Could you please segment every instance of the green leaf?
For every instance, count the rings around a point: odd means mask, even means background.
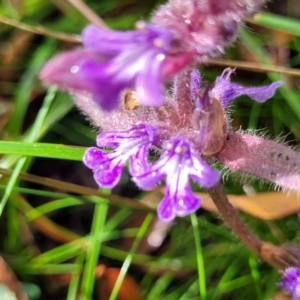
[[[259,13],[254,16],[254,23],[271,29],[284,31],[291,34],[296,36],[300,36],[300,21],[295,19],[290,18],[269,13]]]
[[[43,143],[30,143],[24,142],[4,141],[0,141],[0,154],[13,154],[23,156],[28,156],[50,158],[63,159],[70,160],[81,161],[84,154],[86,148],[82,147],[78,147],[66,145],[53,144]]]

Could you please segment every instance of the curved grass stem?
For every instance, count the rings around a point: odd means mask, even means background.
[[[199,293],[202,300],[205,300],[207,295],[206,284],[206,279],[204,261],[202,248],[200,238],[200,233],[199,229],[198,220],[196,214],[192,214],[191,217],[191,221],[194,233],[195,242],[196,250],[196,254],[198,271],[199,289]]]

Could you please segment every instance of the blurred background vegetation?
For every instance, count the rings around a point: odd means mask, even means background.
[[[93,145],[97,132],[74,106],[71,97],[52,88],[47,90],[38,79],[39,70],[48,59],[56,54],[80,46],[72,41],[89,22],[70,2],[63,0],[2,0],[0,7],[0,175],[1,202],[0,207],[0,254],[7,264],[0,268],[0,295],[6,295],[7,299],[26,299],[15,277],[11,287],[8,283],[14,271],[30,299],[83,299],[118,299],[122,300],[155,299],[178,300],[201,299],[289,299],[277,289],[278,271],[262,262],[243,246],[204,198],[204,208],[190,218],[177,219],[174,223],[166,225],[158,221],[153,209],[162,196],[161,188],[142,194],[125,174],[117,187],[111,191],[103,190],[98,191],[91,174],[80,161],[86,147]],[[233,80],[251,86],[266,84],[281,78],[285,83],[273,99],[262,105],[242,97],[233,106],[233,129],[258,129],[272,137],[280,135],[291,145],[297,146],[300,138],[300,69],[300,2],[296,0],[277,0],[263,7],[265,11],[248,20],[240,33],[240,39],[228,49],[222,59],[213,60],[201,68],[204,79],[211,82],[227,67],[238,67]],[[281,193],[269,193],[272,187],[260,181],[243,179],[235,175],[227,175],[224,182],[227,193],[239,195],[241,217],[260,238],[278,245],[290,241],[299,242],[299,223],[295,214],[299,207],[296,195],[287,198]],[[87,0],[86,4],[113,29],[131,29],[137,20],[148,19],[152,9],[165,1],[119,0]],[[287,201],[293,205],[289,210],[284,210]],[[18,298],[8,292],[7,288],[14,290]],[[139,200],[148,205],[139,205]]]

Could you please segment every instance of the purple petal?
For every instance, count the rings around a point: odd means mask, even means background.
[[[96,143],[98,147],[115,147],[119,146],[119,145],[124,138],[124,134],[122,134],[118,131],[104,131],[99,134],[98,135],[96,139]]]
[[[92,61],[96,63],[102,63],[106,60],[98,54],[89,50],[84,49],[72,51],[59,55],[48,61],[42,69],[39,76],[41,80],[48,84],[52,84],[57,85],[60,89],[65,90],[84,90],[89,91],[94,88],[94,83],[87,80],[80,71],[83,64],[88,61]]]
[[[176,215],[173,203],[173,199],[169,197],[166,195],[161,201],[158,206],[157,209],[157,213],[160,220],[165,222],[169,222],[173,220],[176,216]]]
[[[114,87],[106,89],[107,90],[102,89],[102,88],[97,91],[93,92],[93,101],[99,105],[103,110],[109,112],[116,108],[116,107],[118,103],[118,99],[122,90],[127,86],[125,85],[121,86],[119,85],[118,87]]]
[[[125,50],[129,47],[133,47],[137,42],[142,44],[146,42],[147,36],[140,31],[126,31],[124,32],[101,28],[93,24],[89,25],[83,30],[82,35],[83,45],[86,47],[103,54],[108,55],[112,57],[119,54]]]
[[[136,90],[138,97],[140,100],[141,104],[146,105],[161,106],[164,102],[164,89],[162,83],[162,64],[165,58],[165,55],[156,51],[150,56],[153,56],[146,61],[146,58],[145,58],[143,70],[138,74],[136,81]],[[149,61],[153,61],[150,64],[145,62]]]
[[[123,168],[124,168],[124,163],[120,162],[118,164],[114,164],[109,162],[106,162],[97,169],[94,173],[94,178],[97,183],[100,187],[107,188],[113,188],[119,181],[121,177]]]
[[[123,149],[125,144],[127,144],[126,148],[132,149],[133,146],[140,142],[144,145],[147,144],[156,144],[159,140],[159,131],[156,127],[148,125],[142,123],[137,125],[132,126],[129,130],[119,131],[105,131],[101,133],[97,136],[97,147],[112,147],[117,146],[123,143]],[[126,141],[126,143],[123,142]]]
[[[147,170],[143,173],[139,173],[139,174],[134,176],[132,179],[140,189],[148,190],[152,188],[156,185],[160,183],[166,176],[165,167],[168,163],[170,158],[167,154],[163,154],[158,161],[150,165],[149,163]]]
[[[115,152],[111,152],[107,153],[103,152],[97,148],[93,147],[87,149],[84,155],[83,159],[83,163],[89,168],[93,170],[95,180],[100,187],[107,188],[111,188],[115,186],[118,182],[120,180],[121,174],[125,164],[122,156],[116,157]]]
[[[191,170],[190,175],[191,179],[197,182],[201,185],[206,188],[210,188],[212,187],[219,182],[220,178],[220,174],[203,160],[199,157],[195,155],[193,155],[193,170]]]
[[[228,107],[232,101],[236,98],[240,96],[245,95],[249,97],[258,102],[262,103],[271,98],[275,93],[278,87],[279,87],[284,83],[281,81],[277,81],[265,86],[259,87],[244,87],[238,84],[230,82],[227,73],[226,76],[223,75],[217,78],[215,85],[211,92],[212,96],[218,99],[222,103],[223,107]]]
[[[118,100],[120,94],[123,89],[132,85],[131,83],[132,79],[129,75],[126,78],[126,70],[127,69],[123,70],[123,76],[120,70],[116,70],[123,67],[120,65],[116,65],[112,59],[109,63],[99,64],[92,61],[85,61],[80,67],[80,72],[81,76],[84,80],[88,82],[89,87],[89,91],[93,94],[93,100],[101,107],[105,110],[109,111],[116,107]]]
[[[129,170],[131,176],[135,176],[141,174],[142,174],[148,171],[150,167],[149,165],[148,158],[148,151],[149,147],[148,146],[140,148],[136,154],[131,155],[130,159]]]
[[[282,274],[283,274],[283,277],[278,284],[280,287],[288,291],[292,294],[293,298],[291,299],[295,300],[299,300],[300,298],[300,268],[292,267],[291,268],[287,268]]]
[[[103,153],[102,151],[95,147],[92,147],[87,149],[83,157],[83,162],[88,168],[93,169],[98,168],[98,167],[102,162],[106,160],[106,153]]]
[[[193,194],[189,187],[185,187],[187,188],[178,191],[175,195],[170,192],[170,188],[166,188],[165,197],[161,201],[158,206],[157,210],[159,219],[165,222],[169,222],[173,220],[176,216],[183,217],[188,215],[194,212],[199,208],[201,204],[201,200]]]
[[[165,177],[165,173],[161,172],[161,170],[157,169],[152,165],[151,167],[150,165],[146,172],[142,173],[136,174],[132,179],[140,189],[148,190],[152,188],[156,185],[160,183]]]
[[[201,203],[201,202],[200,198],[196,197],[191,190],[189,186],[186,186],[186,188],[179,191],[178,192],[174,201],[174,206],[176,215],[182,217],[186,216],[194,212],[200,207]]]
[[[187,215],[197,210],[200,206],[200,199],[194,195],[190,187],[189,178],[190,173],[193,168],[192,161],[189,159],[179,159],[178,162],[177,170],[171,167],[170,173],[167,174],[166,185],[166,192],[165,197],[169,198],[173,207],[173,211],[175,211],[175,215],[182,217]],[[177,145],[176,149],[175,147],[175,152],[178,152],[178,147],[187,147],[187,144],[183,143]],[[182,157],[187,156],[185,152],[177,154],[177,156]],[[173,164],[176,162],[174,160]]]

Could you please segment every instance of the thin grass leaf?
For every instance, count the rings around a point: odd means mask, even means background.
[[[49,158],[58,159],[81,161],[86,149],[87,148],[65,145],[54,144],[40,143],[18,142],[8,141],[0,141],[0,154],[7,154],[24,156]]]
[[[170,285],[172,282],[174,278],[174,274],[167,272],[162,276],[158,278],[150,292],[147,295],[147,300],[157,299],[161,299],[159,298],[162,297],[163,294]]]
[[[29,63],[30,66],[21,78],[21,82],[16,91],[14,112],[7,127],[9,134],[15,137],[20,134],[26,112],[26,108],[28,105],[32,89],[38,73],[41,67],[54,51],[56,44],[56,40],[50,40],[43,44],[39,47],[33,55],[33,59]]]
[[[33,125],[29,135],[28,136],[26,140],[27,142],[31,142],[35,140],[37,133],[47,114],[50,106],[54,97],[56,92],[56,88],[53,88],[49,89],[46,97],[45,98],[43,105],[39,111],[39,112]],[[22,157],[18,162],[8,182],[7,187],[4,192],[4,194],[1,200],[0,207],[0,216],[1,216],[7,201],[11,194],[15,185],[16,185],[18,178],[19,174],[25,165],[27,161],[26,157]]]
[[[252,283],[252,276],[250,275],[245,275],[228,282],[224,283],[225,284],[220,285],[220,288],[225,292],[227,292],[236,289],[240,288],[249,284]]]
[[[66,274],[80,271],[78,266],[75,264],[69,264],[71,263],[65,264],[53,264],[37,265],[30,263],[32,264],[25,264],[15,268],[15,270],[21,273],[26,274],[37,274],[35,275],[42,274]]]
[[[263,299],[263,295],[260,284],[261,280],[260,275],[258,269],[257,258],[253,255],[250,254],[249,257],[248,262],[250,267],[251,273],[255,286],[256,295],[256,299],[260,300]]]
[[[27,220],[30,222],[36,218],[53,211],[72,206],[75,206],[82,205],[84,202],[77,198],[71,197],[67,197],[62,199],[51,201],[35,208],[35,209],[28,211],[25,216],[26,216]]]
[[[191,221],[193,229],[195,242],[196,251],[197,263],[198,271],[199,291],[200,296],[202,300],[205,300],[207,296],[206,285],[206,279],[204,261],[203,255],[200,238],[200,233],[198,223],[198,219],[196,215],[197,214],[192,214],[191,217]]]
[[[62,193],[52,192],[44,190],[39,190],[27,188],[19,187],[16,186],[13,188],[13,192],[18,192],[24,194],[32,195],[36,195],[45,197],[54,198],[62,198],[66,196],[66,195]],[[0,185],[0,191],[3,190],[5,190],[6,186],[7,185]]]
[[[87,246],[87,242],[86,240],[82,238],[69,243],[66,243],[62,245],[56,247],[43,253],[38,256],[33,258],[30,263],[37,265],[41,265],[49,263],[56,263],[58,264],[64,262],[77,256],[81,254],[85,254],[85,247]]]
[[[133,259],[134,254],[142,238],[143,238],[147,231],[151,221],[153,218],[153,214],[147,214],[139,230],[130,250],[129,251],[125,259],[120,272],[113,289],[109,298],[109,300],[113,300],[117,299],[117,296],[120,288],[128,270],[131,263]]]
[[[43,137],[48,130],[57,122],[68,113],[73,106],[73,102],[69,98],[69,97],[63,94],[59,94],[54,100],[53,104],[50,108],[48,113],[44,121],[39,129],[35,139],[32,143],[38,140]],[[16,162],[20,157],[17,155],[4,155],[0,161],[0,167],[5,168],[11,168]],[[29,128],[26,132],[20,139],[26,140],[30,134],[32,128]]]
[[[300,25],[300,21],[296,19],[291,18],[274,14],[263,12],[262,12],[255,14],[255,15],[251,21],[254,23],[271,29],[284,31],[292,35],[296,36],[300,36],[300,30],[299,32]]]
[[[108,205],[107,203],[103,203],[95,206],[95,210],[93,218],[92,226],[91,231],[90,243],[89,247],[86,252],[86,263],[83,271],[83,275],[81,287],[81,300],[88,300],[92,299],[93,292],[95,280],[95,270],[97,265],[100,252],[101,248],[102,236],[104,228],[105,221],[107,213]]]
[[[78,255],[75,261],[75,263],[78,267],[78,270],[73,272],[72,275],[68,289],[67,298],[66,300],[76,300],[77,292],[78,292],[81,274],[81,271],[83,267],[85,255],[83,254],[79,254],[81,255]]]

